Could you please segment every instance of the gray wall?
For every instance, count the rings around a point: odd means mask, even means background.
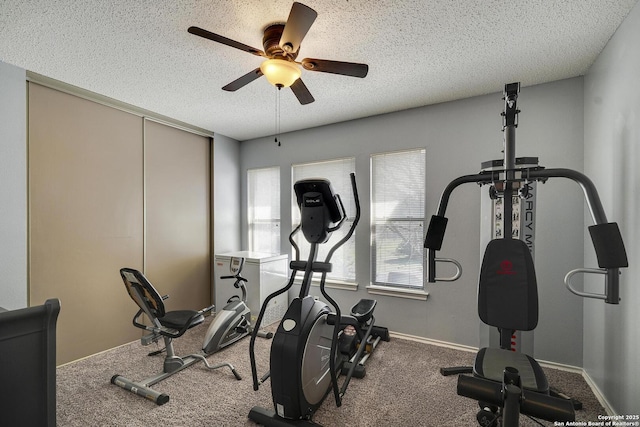
[[[621,414],[637,414],[640,410],[640,327],[640,288],[637,283],[640,270],[640,223],[637,216],[640,211],[640,171],[640,86],[637,81],[640,68],[640,51],[637,44],[640,39],[640,4],[636,4],[585,77],[585,170],[600,188],[603,204],[609,220],[618,222],[625,240],[630,267],[621,271],[621,302],[619,306],[604,305],[599,301],[589,301],[585,303],[584,331],[584,368],[602,392],[615,412]],[[590,290],[595,292],[602,288],[602,279],[589,281]],[[592,265],[596,265],[591,245],[587,245],[585,256]]]
[[[356,237],[356,271],[359,287],[357,291],[334,291],[343,308],[368,295],[366,288],[370,281],[369,244],[369,155],[375,153],[426,146],[426,201],[428,218],[436,210],[439,197],[446,184],[458,176],[478,172],[482,161],[500,158],[503,142],[500,113],[504,109],[500,93],[425,107],[281,135],[282,146],[278,148],[271,137],[241,142],[243,244],[246,248],[246,170],[254,167],[281,166],[283,250],[290,253],[286,238],[290,227],[291,163],[356,156],[356,174],[363,207],[362,218]],[[541,299],[541,319],[536,335],[535,353],[538,358],[578,366],[582,365],[582,301],[566,292],[561,285],[564,274],[570,269],[582,266],[583,252],[583,204],[580,189],[571,182],[553,182],[539,187],[538,208],[537,262]],[[464,275],[458,282],[430,284],[426,287],[430,294],[428,302],[378,295],[377,321],[394,331],[471,346],[479,346],[479,323],[476,305],[476,286],[480,257],[480,191],[476,185],[469,185],[454,192],[447,214],[450,220],[445,243],[440,255],[458,259],[464,266]],[[522,89],[519,106],[522,111],[517,138],[518,156],[537,156],[546,167],[565,167],[581,170],[583,165],[583,94],[582,77]]]
[[[27,307],[27,166],[26,133],[26,74],[24,70],[0,61],[0,227],[0,306],[8,310]]]
[[[223,135],[215,134],[213,146],[213,166],[214,170],[213,185],[213,222],[214,236],[212,256],[223,253],[240,250],[241,246],[240,232],[241,228],[240,202],[241,198],[240,181],[240,153],[239,142]],[[215,288],[219,281],[215,266],[212,270],[213,287],[211,291],[212,300],[216,307],[216,311],[223,307],[224,302],[216,301],[215,296]]]
[[[214,134],[213,152],[214,184],[213,188],[214,194],[214,254],[240,250],[240,167],[240,154],[239,143],[235,140],[220,134]]]

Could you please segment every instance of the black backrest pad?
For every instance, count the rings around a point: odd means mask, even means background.
[[[599,267],[604,268],[613,268],[628,267],[627,255],[619,228],[617,223],[608,223],[590,226],[589,230],[596,253]]]
[[[153,315],[160,318],[165,316],[165,308],[162,298],[158,292],[140,271],[130,268],[123,268],[119,271],[128,293],[134,301],[146,313],[148,309]],[[144,300],[139,300],[137,291],[135,292],[134,287],[138,289]]]
[[[447,218],[442,216],[432,215],[428,228],[424,243],[424,247],[430,249],[437,250],[441,249],[448,220]]]
[[[533,261],[528,247],[523,241],[516,239],[497,239],[489,242],[486,248],[481,268],[478,292],[478,310],[481,320],[488,325],[506,329],[523,330],[532,330],[537,326],[538,318],[538,304],[537,285]]]

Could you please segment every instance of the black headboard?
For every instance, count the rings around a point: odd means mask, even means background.
[[[0,396],[0,425],[7,426],[56,426],[56,323],[60,308],[59,299],[48,299],[44,305],[9,311],[0,311]]]

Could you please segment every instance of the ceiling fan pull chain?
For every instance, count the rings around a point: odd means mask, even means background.
[[[276,86],[275,113],[275,135],[274,142],[276,142],[278,146],[281,146],[281,143],[279,139],[280,129],[280,92],[281,86]]]

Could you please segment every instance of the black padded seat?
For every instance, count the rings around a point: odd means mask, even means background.
[[[167,312],[164,317],[158,319],[161,325],[171,329],[181,330],[184,326],[194,316],[195,316],[187,328],[191,328],[200,324],[204,321],[204,316],[196,311],[190,310],[176,310]]]
[[[498,348],[482,348],[476,355],[473,371],[475,375],[501,383],[503,380],[505,367],[512,367],[518,370],[523,388],[545,394],[549,392],[549,386],[548,381],[541,367],[537,361],[526,354]]]

